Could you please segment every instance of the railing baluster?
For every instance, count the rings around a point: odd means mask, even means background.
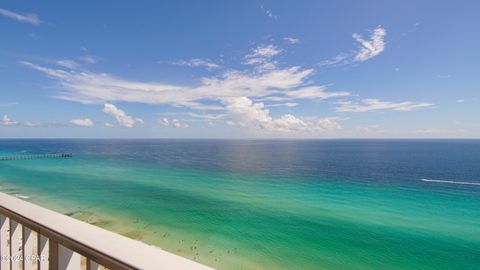
[[[48,270],[49,268],[49,239],[39,233],[37,238],[38,244],[38,254],[39,258],[38,262],[39,266],[38,270]]]
[[[36,257],[38,247],[37,244],[37,240],[38,234],[30,229],[24,226],[23,227],[23,258],[24,270],[32,270],[37,269],[37,255]]]
[[[22,261],[21,263],[22,255],[22,248],[23,250],[22,243],[23,245],[22,236],[22,225],[17,222],[11,219],[10,223],[10,227],[11,233],[10,231],[11,241],[11,270],[18,270],[22,269]]]
[[[87,261],[87,270],[101,270],[100,265],[94,261],[89,259]]]
[[[58,243],[57,243],[51,239],[49,239],[49,261],[48,259],[49,265],[49,270],[59,270],[59,266],[58,249]]]
[[[62,245],[58,245],[58,264],[59,270],[82,270],[80,269],[81,261],[81,255],[67,248]]]
[[[0,215],[0,254],[1,258],[0,267],[1,270],[9,270],[10,268],[10,264],[9,260],[10,256],[10,219],[4,215]]]

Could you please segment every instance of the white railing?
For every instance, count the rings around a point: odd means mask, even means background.
[[[63,269],[67,270],[134,269],[178,269],[187,270],[191,269],[206,270],[211,268],[162,250],[157,247],[148,245],[44,208],[9,195],[0,192],[0,270],[15,270],[19,269],[30,270],[52,270]]]

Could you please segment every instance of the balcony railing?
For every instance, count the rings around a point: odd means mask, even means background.
[[[164,251],[157,247],[148,245],[44,208],[9,195],[0,192],[0,270],[34,269],[39,270],[55,270],[59,269],[74,270],[84,269],[89,270],[112,269],[116,270],[131,269],[180,269],[184,270],[191,269],[205,270],[210,268],[198,263]]]

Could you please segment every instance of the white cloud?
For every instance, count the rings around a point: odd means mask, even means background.
[[[254,65],[257,69],[262,70],[270,70],[275,69],[277,65],[276,61],[272,60],[273,57],[279,55],[282,51],[282,50],[273,45],[262,45],[252,49],[251,53],[246,55],[244,64],[249,65]]]
[[[94,64],[99,62],[100,58],[96,56],[90,55],[86,55],[78,57],[78,59],[86,63],[90,64]]]
[[[258,101],[273,101],[277,102],[288,101],[292,99],[293,98],[282,96],[268,96],[264,97],[256,98],[253,100]]]
[[[163,118],[158,120],[159,123],[164,126],[168,126],[176,128],[187,128],[189,127],[188,123],[185,122],[178,119],[174,119],[170,120],[167,118]]]
[[[457,99],[456,102],[459,103],[463,103],[466,101],[463,99]]]
[[[273,121],[269,114],[269,111],[264,109],[264,103],[253,103],[249,98],[245,97],[239,97],[235,98],[227,98],[222,101],[226,106],[227,111],[237,119],[240,125],[247,125],[259,129],[270,129]]]
[[[297,99],[325,99],[337,97],[342,97],[347,96],[350,94],[347,92],[326,92],[326,86],[310,86],[302,88],[301,88],[297,90],[290,91],[285,94],[289,97],[291,97]]]
[[[51,68],[24,61],[20,63],[34,70],[44,73],[57,83],[56,88],[61,90],[55,94],[56,98],[90,104],[105,103],[104,111],[115,117],[121,126],[132,127],[135,123],[140,123],[141,119],[130,117],[110,103],[115,102],[134,102],[146,104],[167,104],[171,106],[189,108],[203,113],[187,113],[191,117],[207,121],[213,121],[217,120],[232,121],[232,115],[239,118],[232,108],[233,105],[225,101],[246,99],[251,102],[261,100],[279,102],[268,106],[277,107],[281,106],[292,107],[299,105],[297,100],[320,100],[348,96],[349,92],[339,92],[327,91],[327,86],[314,84],[310,79],[315,70],[298,66],[284,67],[278,67],[276,62],[273,58],[281,53],[281,49],[273,45],[267,45],[254,48],[244,59],[253,67],[245,70],[223,69],[215,76],[202,77],[196,85],[182,85],[157,82],[147,82],[127,80],[110,74],[90,72],[84,69],[77,69]],[[266,122],[270,122],[268,130],[287,130],[284,123],[289,123],[293,126],[294,118],[286,117]],[[310,122],[298,118],[296,130],[300,124],[303,120],[309,127],[304,130],[314,127],[318,128],[319,124]],[[178,123],[184,123],[178,119],[177,124],[172,123],[173,119],[167,119],[169,126],[187,126]],[[265,111],[263,103],[252,103],[262,105],[261,111]],[[213,114],[207,113],[214,110],[221,112]],[[242,113],[249,114],[252,110],[246,110]],[[257,119],[251,123],[263,123]]]
[[[268,17],[276,20],[277,18],[277,16],[273,14],[271,10],[269,9],[265,9],[265,5],[263,4],[261,5],[260,6],[261,10],[264,10],[265,13]]]
[[[0,9],[0,15],[2,15],[20,22],[24,23],[28,23],[34,25],[38,25],[42,23],[42,22],[38,17],[37,15],[33,14],[24,14],[24,15],[17,13],[1,8]]]
[[[323,118],[318,120],[317,124],[321,129],[326,130],[338,130],[342,129],[342,127],[338,121],[340,120],[344,120],[346,119],[341,119],[334,117],[332,118]]]
[[[261,45],[263,46],[259,46],[253,49],[251,53],[247,55],[246,56],[247,59],[258,58],[262,57],[265,58],[270,58],[279,54],[283,51],[273,45]]]
[[[359,44],[360,42],[359,50],[355,56],[355,61],[359,61],[362,62],[374,57],[380,54],[384,50],[385,46],[384,38],[386,34],[386,30],[380,26],[375,29],[371,31],[370,40],[366,40],[360,35],[355,32],[352,36]]]
[[[300,43],[300,39],[291,37],[285,37],[282,39],[291,44],[296,44]]]
[[[11,119],[6,115],[4,115],[2,119],[0,121],[0,125],[5,126],[13,126],[17,125],[17,121]]]
[[[171,123],[171,127],[172,126],[176,128],[188,128],[189,126],[188,124],[180,120],[176,119],[172,119]]]
[[[276,20],[278,18],[277,16],[273,14],[271,10],[266,10],[265,13],[269,18],[272,18]]]
[[[326,66],[340,64],[346,64],[349,62],[351,62],[351,60],[349,60],[349,54],[345,53],[339,53],[339,54],[332,58],[327,60],[322,61],[317,65],[322,66]]]
[[[372,58],[378,55],[384,51],[385,47],[385,42],[384,40],[387,33],[385,29],[379,26],[375,29],[370,31],[370,39],[366,40],[359,34],[355,33],[351,36],[359,43],[358,49],[354,51],[347,52],[343,52],[338,54],[334,57],[330,59],[321,61],[317,66],[343,65],[350,64],[356,62],[362,62]]]
[[[94,125],[93,121],[87,118],[83,118],[85,119],[74,119],[70,120],[70,123],[73,125],[83,127],[93,127]]]
[[[350,102],[352,101],[344,102],[340,102],[338,107],[336,107],[336,111],[341,112],[367,112],[379,110],[386,110],[388,109],[396,111],[409,111],[431,107],[435,104],[429,103],[417,103],[408,101],[406,102],[400,102],[398,103],[386,101],[382,101],[378,99],[364,99],[360,102]]]
[[[111,116],[113,116],[120,125],[127,128],[131,128],[136,124],[142,124],[144,123],[142,119],[138,118],[133,118],[133,117],[126,114],[123,110],[119,109],[115,106],[113,104],[105,103],[104,105],[103,112]]]
[[[225,118],[226,114],[200,114],[189,112],[186,114],[194,118],[205,120],[217,120]]]
[[[41,72],[52,78],[58,79],[60,80],[64,79],[68,79],[68,77],[73,74],[72,73],[60,69],[56,69],[48,68],[41,66],[25,61],[20,61],[18,62],[28,67]]]
[[[24,126],[27,127],[41,127],[42,125],[38,123],[35,123],[27,121],[27,122],[24,123]]]
[[[118,78],[109,74],[48,68],[27,62],[19,62],[24,65],[45,74],[58,82],[63,91],[56,94],[57,98],[84,103],[101,103],[111,101],[136,102],[150,104],[166,104],[187,107],[194,109],[207,110],[222,109],[222,106],[214,104],[222,98],[247,96],[253,98],[260,98],[275,95],[278,99],[283,98],[284,101],[298,98],[330,98],[347,95],[345,92],[325,92],[325,86],[318,86],[316,90],[314,85],[310,86],[310,90],[304,87],[312,73],[314,69],[303,69],[299,67],[281,68],[265,71],[238,71],[232,70],[225,72],[218,76],[202,78],[200,86],[183,86],[160,83],[131,81]],[[260,52],[271,56],[272,52]],[[207,100],[208,104],[204,104]]]
[[[66,68],[73,69],[78,67],[78,65],[75,61],[67,59],[61,59],[63,60],[59,60],[55,63],[58,65]]]
[[[268,104],[264,106],[266,107],[295,107],[299,105],[298,103],[294,102],[287,102],[286,103],[282,103]]]
[[[266,10],[266,12],[265,12],[268,17],[272,18],[276,18],[276,16],[274,16],[272,12],[270,11],[272,10]]]
[[[112,128],[115,126],[114,124],[107,122],[103,125],[105,125],[105,127]]]
[[[268,109],[265,109],[264,103],[255,103],[246,97],[241,97],[237,98],[233,98],[225,99],[222,101],[226,106],[228,112],[234,119],[226,122],[230,125],[235,123],[241,126],[259,131],[274,132],[295,132],[299,131],[308,132],[316,132],[341,128],[340,124],[334,125],[335,119],[323,119],[313,122],[307,122],[291,114],[287,114],[275,119],[271,117]]]
[[[171,62],[172,64],[180,66],[199,67],[205,67],[208,69],[216,69],[221,68],[221,66],[208,59],[204,59],[195,58],[188,60],[182,60]]]
[[[165,126],[169,126],[170,124],[170,120],[169,122],[168,118],[163,118],[158,121],[161,125]]]

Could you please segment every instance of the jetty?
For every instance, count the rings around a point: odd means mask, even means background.
[[[13,160],[25,160],[30,159],[49,158],[66,158],[73,157],[73,153],[49,153],[45,154],[31,154],[25,155],[27,154],[17,155],[0,155],[0,161]]]

